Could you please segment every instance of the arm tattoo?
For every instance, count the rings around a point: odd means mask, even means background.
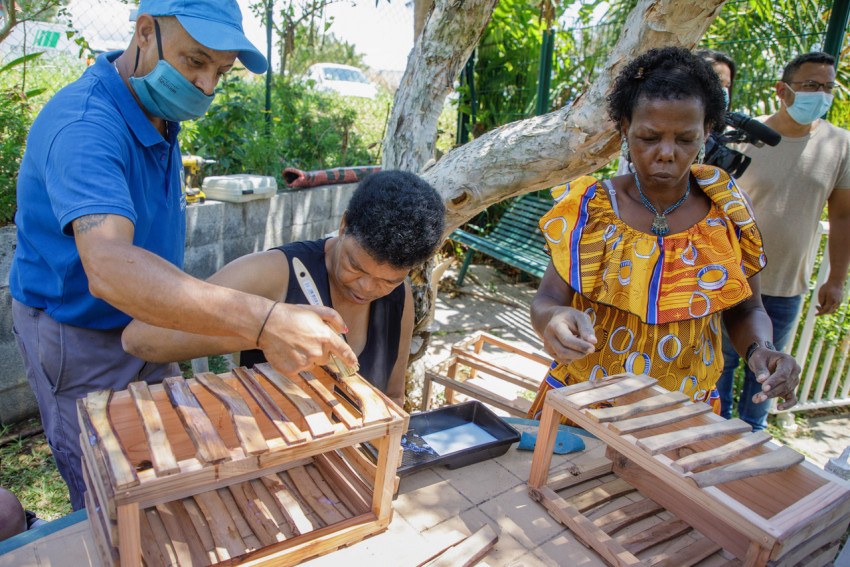
[[[73,226],[75,234],[81,234],[104,223],[107,217],[107,214],[93,214],[80,217],[73,222]]]

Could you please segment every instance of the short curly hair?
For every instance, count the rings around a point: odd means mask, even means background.
[[[718,76],[709,62],[686,49],[677,47],[667,47],[659,49],[652,49],[637,57],[625,66],[615,81],[613,89],[608,98],[608,113],[619,129],[622,117],[631,121],[634,108],[641,97],[649,99],[678,100],[697,97],[702,103],[705,110],[705,123],[709,127],[723,122],[725,114],[725,100]]]
[[[445,207],[438,193],[426,182],[412,173],[396,170],[388,170],[371,174],[360,182],[348,205],[345,218],[345,232],[353,237],[376,261],[389,264],[396,268],[410,268],[428,259],[435,251],[441,241],[445,227]]]

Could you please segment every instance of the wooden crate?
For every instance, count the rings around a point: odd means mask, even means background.
[[[703,559],[698,557],[712,549],[724,557],[735,557],[730,564],[750,566],[817,566],[830,564],[838,551],[839,541],[850,522],[850,485],[808,463],[800,453],[770,440],[766,432],[753,432],[742,420],[725,420],[711,412],[706,404],[694,404],[681,392],[668,392],[649,377],[624,374],[554,390],[547,393],[529,481],[529,493],[613,565],[691,565]],[[591,506],[577,505],[572,493],[565,495],[558,491],[579,481],[597,479],[611,470],[616,475],[601,492],[639,491],[646,514],[654,502],[667,515],[663,522],[650,523],[647,531],[625,537],[615,533],[617,524],[600,520],[599,506],[610,502],[611,496],[585,496]],[[567,417],[606,443],[609,463],[588,471],[575,471],[571,476],[549,479],[548,470],[560,415]],[[667,554],[655,555],[642,546],[639,554],[625,544],[633,536],[655,545],[671,540],[676,529],[690,535],[697,543],[678,554],[672,564]],[[609,409],[588,409],[592,404],[616,398],[617,404]],[[641,505],[622,509],[619,514],[634,517]]]
[[[401,436],[407,427],[408,415],[360,376],[342,377],[323,367],[288,378],[265,363],[251,371],[239,367],[230,374],[201,373],[189,381],[177,375],[154,387],[138,381],[122,392],[98,391],[78,401],[88,516],[104,564],[145,565],[292,565],[385,530],[391,520],[392,498],[397,482]],[[369,460],[360,447],[367,441],[378,449],[377,465]]]

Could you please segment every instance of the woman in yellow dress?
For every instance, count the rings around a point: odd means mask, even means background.
[[[712,125],[722,123],[726,104],[716,73],[704,59],[678,47],[647,51],[626,66],[617,79],[609,99],[609,115],[622,135],[623,151],[636,172],[601,181],[586,176],[552,191],[557,204],[539,221],[552,257],[531,307],[532,324],[555,360],[528,415],[537,416],[547,390],[625,372],[650,375],[668,390],[680,390],[696,401],[710,402],[719,411],[714,385],[723,367],[721,348],[721,315],[735,346],[763,385],[754,402],[781,396],[780,410],[793,406],[800,370],[793,358],[772,348],[772,326],[761,304],[757,274],[766,264],[761,237],[745,194],[723,170],[699,163]]]

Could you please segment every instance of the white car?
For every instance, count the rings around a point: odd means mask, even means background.
[[[309,67],[305,79],[314,81],[316,90],[336,92],[340,95],[362,97],[373,99],[377,94],[377,88],[368,80],[360,69],[346,65],[330,63],[317,63]]]

